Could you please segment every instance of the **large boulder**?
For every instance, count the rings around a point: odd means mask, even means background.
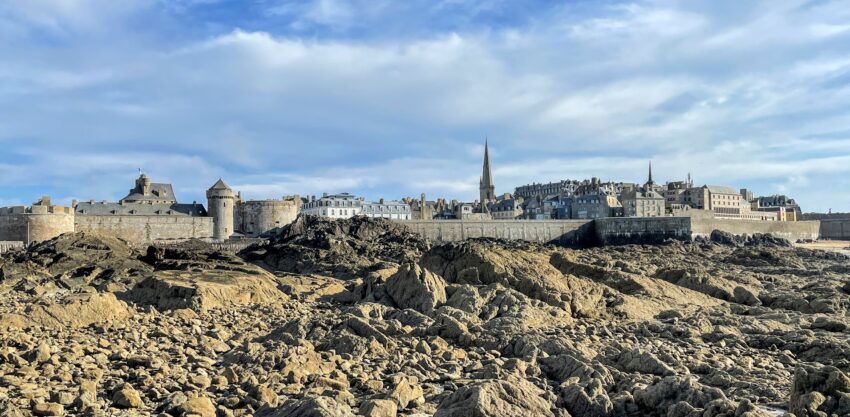
[[[268,417],[354,417],[350,407],[332,398],[331,397],[313,397],[293,402],[271,413]]]
[[[850,378],[840,370],[834,367],[814,364],[804,364],[796,367],[792,385],[789,406],[789,410],[798,417],[816,417],[836,415],[850,415]]]
[[[430,312],[446,302],[446,283],[442,278],[416,264],[405,264],[386,282],[386,292],[399,308],[408,308],[425,313]]]
[[[462,387],[440,403],[433,417],[513,417],[517,416],[554,417],[551,404],[542,398],[544,392],[525,380],[487,380]]]

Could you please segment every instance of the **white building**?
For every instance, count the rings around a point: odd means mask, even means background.
[[[320,198],[311,197],[309,201],[303,204],[301,212],[306,215],[336,219],[350,218],[361,214],[364,202],[362,197],[357,197],[347,193],[330,195],[325,194]]]
[[[329,195],[325,194],[320,198],[311,197],[309,201],[303,204],[301,212],[306,215],[336,219],[343,219],[361,215],[373,218],[383,218],[397,220],[411,220],[411,208],[408,204],[398,201],[385,202],[383,199],[377,202],[367,202],[363,197],[359,197],[346,193]]]
[[[384,218],[398,220],[410,220],[412,215],[411,210],[411,206],[401,201],[390,201],[386,202],[382,199],[377,202],[364,202],[362,206],[362,210],[361,214],[368,217],[377,218]]]

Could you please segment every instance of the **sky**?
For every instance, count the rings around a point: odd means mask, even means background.
[[[284,195],[352,192],[372,199],[417,196],[476,200],[485,138],[489,141],[497,194],[526,183],[591,178],[643,183],[651,160],[655,182],[683,180],[690,172],[696,183],[748,188],[758,195],[787,194],[808,211],[850,211],[850,8],[845,0],[650,0],[646,1],[440,0],[0,0],[0,205],[29,204],[45,193],[63,205],[75,200],[117,200],[127,193],[141,169],[156,182],[171,182],[181,202],[205,201],[204,191],[220,177],[246,198],[279,198]]]

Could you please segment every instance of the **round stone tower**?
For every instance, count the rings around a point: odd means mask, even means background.
[[[232,189],[220,179],[205,193],[208,199],[208,208],[209,216],[213,218],[213,238],[218,241],[222,241],[226,240],[233,234],[234,228],[234,209],[236,196]]]

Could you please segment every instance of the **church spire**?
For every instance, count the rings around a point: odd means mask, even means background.
[[[485,143],[484,158],[482,174],[480,181],[480,200],[481,204],[486,206],[486,203],[495,201],[495,188],[493,183],[492,172],[489,155],[489,148],[488,139],[485,137]]]
[[[651,161],[649,162],[648,179],[647,184],[652,185],[654,185],[654,183],[652,175],[652,168]]]

